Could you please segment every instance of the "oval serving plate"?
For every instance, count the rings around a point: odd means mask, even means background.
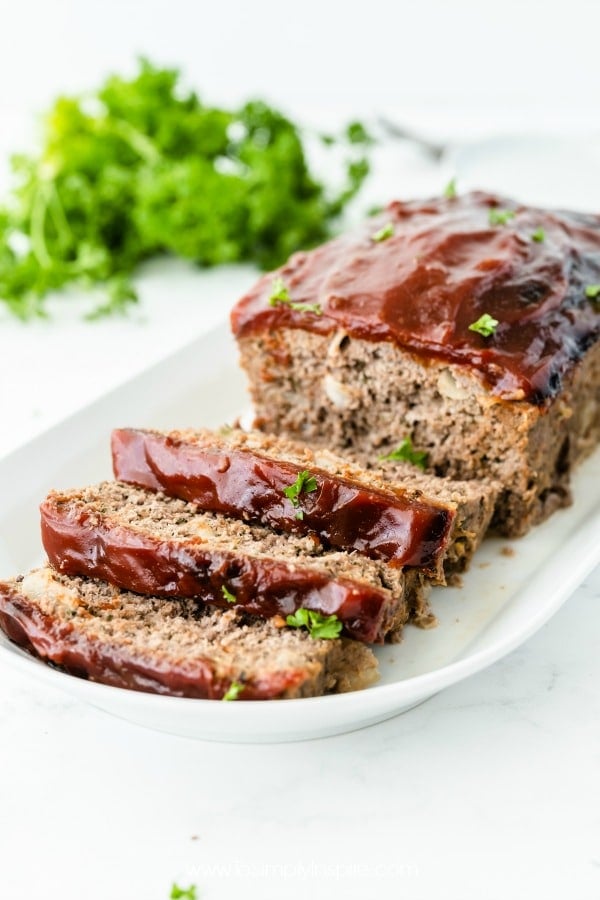
[[[0,636],[0,665],[36,679],[43,686],[57,687],[109,713],[153,729],[199,739],[244,742],[292,741],[322,737],[361,728],[394,716],[497,661],[527,639],[549,619],[600,560],[600,455],[599,451],[582,466],[574,480],[575,503],[523,538],[515,541],[486,540],[461,588],[435,589],[431,603],[440,622],[436,630],[426,632],[408,626],[403,643],[377,649],[382,677],[378,685],[356,693],[290,701],[226,703],[165,697],[115,688],[79,679],[46,666]],[[37,505],[50,488],[64,488],[110,477],[109,435],[112,427],[125,425],[167,428],[197,425],[215,426],[233,418],[246,404],[243,380],[236,367],[237,354],[225,324],[59,424],[0,462],[0,578],[25,571],[41,562]]]

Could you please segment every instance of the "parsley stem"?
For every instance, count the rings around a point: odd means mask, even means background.
[[[161,155],[151,140],[128,122],[122,119],[113,118],[108,130],[112,131],[146,162],[153,163],[160,161]]]
[[[52,258],[48,251],[45,235],[45,230],[46,216],[48,208],[48,188],[49,182],[41,180],[36,191],[31,214],[31,248],[38,262],[42,268],[50,268],[52,265]]]
[[[51,191],[49,209],[60,244],[64,247],[68,245],[72,237],[72,232],[65,214],[56,183],[57,182],[51,181]]]

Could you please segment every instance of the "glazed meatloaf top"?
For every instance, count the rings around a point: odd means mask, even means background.
[[[345,639],[325,640],[311,638],[305,630],[278,628],[271,622],[253,618],[234,609],[223,612],[190,600],[166,600],[154,597],[141,602],[139,597],[97,580],[60,575],[48,567],[31,572],[22,579],[0,583],[0,626],[12,640],[37,656],[74,674],[110,685],[142,691],[193,698],[256,700],[312,696],[366,687],[378,678],[376,657],[364,646]]]
[[[393,342],[423,359],[438,359],[468,366],[497,397],[507,400],[526,400],[541,407],[560,391],[563,377],[600,335],[600,216],[525,207],[505,198],[475,191],[458,197],[390,204],[385,211],[363,223],[361,227],[310,252],[296,254],[277,272],[264,276],[232,311],[232,327],[237,338],[284,327],[326,334],[339,330],[359,339]],[[498,322],[490,328],[471,329],[484,315]]]

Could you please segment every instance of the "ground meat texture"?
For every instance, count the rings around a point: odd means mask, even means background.
[[[400,638],[402,627],[409,619],[428,626],[431,622],[426,600],[428,589],[422,574],[414,570],[405,570],[358,555],[324,551],[319,542],[307,536],[279,535],[266,528],[216,514],[199,512],[193,504],[118,482],[109,482],[69,492],[52,492],[41,506],[42,539],[50,561],[61,573],[99,578],[140,594],[179,598],[191,597],[226,608],[231,604],[255,615],[285,617],[302,607],[327,615],[337,615],[348,635],[369,643]]]
[[[189,600],[170,601],[154,597],[141,602],[139,597],[97,580],[67,577],[47,568],[32,572],[24,578],[0,584],[0,626],[12,640],[36,656],[75,675],[122,688],[182,697],[221,699],[234,683],[240,686],[238,700],[291,699],[361,689],[377,681],[377,662],[368,647],[346,639],[314,640],[305,631],[278,628],[270,622],[251,617],[233,609],[224,612]]]
[[[367,465],[394,449],[408,435],[416,448],[428,453],[428,474],[463,480],[471,479],[500,485],[492,524],[506,536],[518,536],[571,500],[569,484],[571,469],[596,446],[600,436],[600,345],[595,344],[565,378],[560,394],[545,408],[522,401],[497,400],[466,368],[418,358],[388,343],[375,344],[359,339],[338,340],[291,328],[246,338],[239,342],[243,366],[249,375],[257,425],[268,431],[279,430],[296,440],[322,444]],[[278,362],[285,354],[286,364]]]

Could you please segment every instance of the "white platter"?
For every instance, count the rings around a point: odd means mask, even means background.
[[[41,695],[45,685],[62,688],[79,699],[132,722],[169,733],[203,739],[243,742],[291,741],[321,737],[364,727],[403,712],[439,691],[491,665],[531,636],[553,615],[600,560],[600,453],[596,453],[578,472],[574,481],[575,503],[524,538],[515,541],[487,540],[460,589],[435,589],[431,602],[440,622],[437,630],[424,632],[409,626],[403,644],[377,649],[382,677],[379,684],[358,693],[292,701],[226,703],[155,696],[92,683],[47,667],[0,636],[0,667],[37,679]],[[233,418],[247,405],[243,379],[237,368],[237,352],[224,325],[63,422],[0,462],[0,578],[24,572],[41,561],[37,505],[48,489],[81,485],[110,476],[109,434],[113,427],[126,425],[154,427],[215,426]]]

